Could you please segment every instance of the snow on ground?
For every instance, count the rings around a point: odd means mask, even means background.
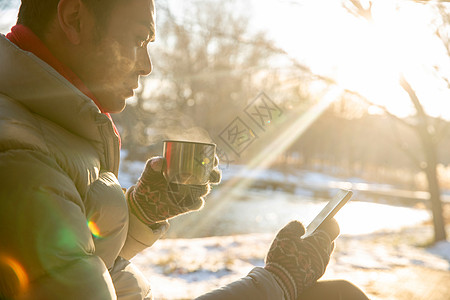
[[[265,256],[276,231],[291,219],[309,220],[318,212],[325,203],[312,199],[310,194],[300,189],[293,194],[276,191],[249,191],[239,199],[223,206],[219,214],[214,217],[214,222],[203,234],[217,234],[221,236],[188,239],[178,238],[164,238],[132,259],[151,282],[155,299],[191,299],[245,276],[255,266],[263,266]],[[431,226],[425,223],[430,217],[428,211],[422,209],[402,207],[359,201],[357,194],[353,200],[342,209],[337,216],[341,229],[341,235],[336,244],[336,248],[323,279],[346,279],[356,284],[368,293],[371,299],[450,299],[450,288],[448,284],[450,277],[450,241],[445,241],[428,248],[423,246],[431,242],[433,234]],[[137,180],[144,166],[144,162],[127,162],[122,164],[119,179],[123,187],[129,187]],[[303,178],[305,184],[317,185],[339,181],[339,179],[317,173],[302,173],[297,178]],[[207,204],[203,211],[186,215],[179,218],[201,218],[209,213]],[[283,178],[282,173],[266,172],[258,175],[258,178]],[[228,170],[224,174],[226,179],[239,171]],[[171,230],[176,231],[178,225],[175,219]]]
[[[450,241],[442,241],[437,243],[432,247],[428,249],[428,253],[429,252],[435,255],[447,260],[448,261],[450,261]]]
[[[255,266],[263,266],[265,256],[273,238],[273,234],[250,234],[242,235],[188,239],[163,239],[134,258],[132,262],[136,263],[151,282],[155,299],[192,299],[202,294],[236,280],[245,275]],[[408,243],[418,235],[410,236],[411,232],[405,232],[403,237],[398,233],[385,232],[380,234],[354,238],[355,237],[343,236],[337,241],[337,245],[331,261],[323,279],[346,279],[356,284],[368,293],[374,299],[385,299],[373,297],[367,290],[374,281],[380,280],[379,276],[385,271],[384,277],[389,276],[392,270],[407,268],[414,266],[423,267],[431,270],[450,271],[450,261],[448,257],[450,246],[450,242],[443,242],[430,249],[421,248]],[[414,229],[422,234],[421,240],[430,233],[430,228],[421,227]]]
[[[136,263],[151,282],[155,299],[191,299],[235,280],[245,275],[255,266],[263,266],[263,260],[271,241],[271,234],[255,234],[253,235],[244,235],[187,239],[164,239],[157,242],[154,246],[135,257],[132,262]]]

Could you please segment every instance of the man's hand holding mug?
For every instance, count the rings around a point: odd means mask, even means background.
[[[210,191],[210,184],[219,184],[221,177],[221,172],[218,168],[218,159],[215,153],[215,144],[180,141],[164,141],[163,156],[154,157],[148,160],[144,169],[136,185],[127,192],[127,200],[129,207],[135,216],[147,225],[155,224],[185,213],[201,209],[204,204],[204,198]]]

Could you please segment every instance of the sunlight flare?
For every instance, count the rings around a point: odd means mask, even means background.
[[[292,113],[284,123],[280,125],[283,128],[277,128],[274,135],[267,138],[270,142],[266,146],[261,148],[258,154],[250,161],[246,165],[236,176],[221,186],[217,193],[211,195],[208,200],[210,212],[206,217],[199,220],[194,220],[195,224],[186,224],[190,222],[186,218],[184,225],[178,228],[190,228],[189,232],[183,233],[186,237],[195,236],[204,230],[205,226],[211,226],[216,215],[221,213],[224,206],[238,198],[241,195],[245,194],[245,190],[249,188],[254,180],[255,176],[251,176],[268,168],[276,159],[283,152],[307,130],[325,111],[331,104],[339,98],[343,91],[340,87],[335,86],[330,89],[318,102],[301,115]]]
[[[350,35],[344,36],[342,41],[343,47],[336,48],[339,67],[337,73],[337,81],[348,89],[356,91],[367,97],[372,102],[384,106],[392,113],[401,117],[405,117],[414,113],[414,109],[406,94],[399,85],[401,74],[405,75],[421,93],[424,108],[438,116],[442,114],[441,105],[446,93],[445,87],[439,88],[436,84],[437,80],[433,66],[448,67],[448,62],[443,61],[443,49],[434,33],[435,28],[431,25],[431,21],[437,17],[433,11],[416,5],[403,5],[400,9],[396,3],[388,1],[379,1],[372,7],[373,19],[369,21],[364,19],[355,19]]]
[[[100,230],[97,224],[91,220],[90,219],[87,224],[92,234],[95,238],[100,238],[102,237],[100,231]]]
[[[21,264],[15,259],[9,256],[0,253],[0,270],[3,269],[2,273],[9,274],[12,272],[14,276],[8,278],[8,288],[16,289],[18,290],[10,291],[16,296],[26,292],[28,288],[29,284],[29,279],[27,274],[25,270]]]

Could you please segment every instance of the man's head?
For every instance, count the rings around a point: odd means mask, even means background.
[[[125,99],[133,95],[133,91],[137,86],[139,76],[149,74],[152,68],[151,63],[147,50],[147,43],[155,39],[154,0],[22,0],[22,5],[19,11],[18,23],[27,26],[42,39],[56,57],[73,70],[93,93],[102,108],[107,112],[120,112],[125,106]]]

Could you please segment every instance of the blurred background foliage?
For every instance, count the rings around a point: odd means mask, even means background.
[[[244,164],[260,153],[280,131],[287,130],[281,125],[273,124],[269,135],[265,130],[254,133],[266,136],[242,155],[237,155],[220,142],[220,134],[234,118],[242,116],[245,108],[261,90],[266,92],[286,116],[281,122],[289,122],[293,115],[301,116],[317,104],[328,89],[337,85],[336,78],[317,75],[306,65],[279,48],[266,32],[255,30],[245,7],[247,2],[208,0],[200,0],[184,5],[182,14],[178,13],[174,1],[157,1],[158,21],[157,44],[149,47],[154,67],[154,73],[141,81],[141,88],[124,112],[114,117],[122,133],[124,147],[128,150],[126,159],[141,160],[161,153],[161,140],[166,139],[184,139],[216,142],[221,148],[223,162]],[[406,117],[399,117],[383,106],[354,90],[344,90],[339,96],[299,138],[293,139],[271,164],[286,171],[290,168],[312,169],[394,184],[406,189],[429,190],[436,230],[435,235],[437,240],[445,239],[446,234],[442,217],[441,189],[449,187],[450,154],[447,150],[450,144],[448,120],[440,116],[429,115],[424,108],[424,99],[418,96],[415,85],[400,74],[398,85],[408,95],[413,113]],[[441,2],[432,2],[437,16],[434,22],[435,34],[449,58],[449,8]],[[358,18],[369,24],[374,20],[371,1],[350,0],[341,2],[350,17]],[[439,65],[434,65],[436,81],[450,87],[448,73],[442,71]],[[416,1],[416,5],[429,6],[429,1]],[[302,5],[300,0],[291,5]],[[398,101],[391,94],[391,101]]]
[[[279,90],[283,90],[282,97],[277,97],[282,106],[293,105],[302,105],[308,100],[298,85],[284,86],[289,75],[297,81],[302,74],[288,65],[289,61],[282,50],[273,47],[273,43],[264,32],[251,30],[248,17],[243,10],[235,8],[239,5],[237,1],[193,1],[183,13],[181,17],[174,15],[172,6],[168,2],[158,1],[157,6],[157,41],[154,47],[150,45],[150,53],[154,67],[152,75],[142,80],[142,88],[128,105],[125,111],[115,117],[122,130],[122,135],[129,150],[129,156],[132,160],[149,154],[147,150],[142,153],[134,153],[144,146],[150,146],[163,137],[177,137],[181,134],[184,138],[211,140],[236,116],[241,113],[247,102],[252,99],[262,90],[266,90],[278,96]],[[304,80],[301,86],[306,88],[308,80]],[[188,129],[191,136],[186,136]]]
[[[333,78],[325,78],[312,73],[308,67],[298,62],[281,49],[276,48],[266,32],[256,31],[251,27],[250,18],[240,6],[245,5],[236,1],[190,1],[189,9],[181,15],[174,13],[174,1],[157,1],[157,42],[149,48],[154,68],[152,75],[142,80],[140,88],[123,113],[114,116],[122,134],[124,148],[128,150],[127,159],[145,159],[160,152],[160,140],[180,137],[216,141],[219,134],[235,117],[241,115],[246,105],[261,91],[265,91],[284,112],[294,111],[300,115],[318,101],[318,95],[334,83]],[[277,163],[296,161],[300,166],[309,167],[342,166],[341,171],[358,174],[387,174],[386,168],[394,170],[398,169],[411,174],[410,178],[424,167],[425,158],[421,153],[419,140],[409,126],[395,121],[392,115],[382,110],[374,114],[369,111],[374,105],[356,94],[343,93],[309,129],[287,149]],[[450,153],[446,150],[450,142],[448,132],[448,121],[442,118],[429,117],[429,126],[435,128],[441,171],[450,163]],[[354,5],[355,1],[347,1],[347,7],[356,15],[363,6]],[[404,120],[413,124],[419,123],[414,115]],[[437,28],[437,33],[448,28],[448,24]],[[441,16],[448,18],[448,13]]]

